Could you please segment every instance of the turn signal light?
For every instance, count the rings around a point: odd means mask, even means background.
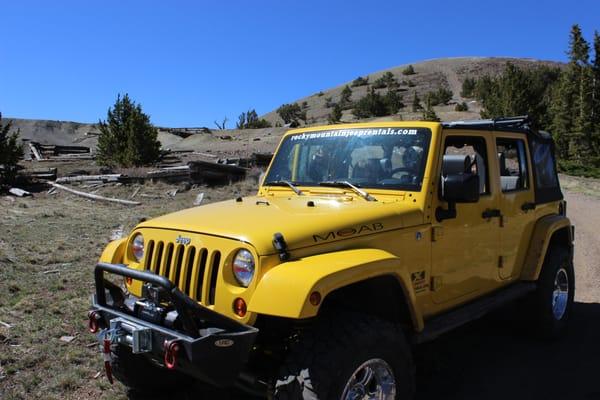
[[[312,292],[309,298],[309,302],[314,306],[318,306],[321,302],[321,295],[319,292],[315,291],[313,292]]]
[[[236,298],[233,303],[233,310],[235,314],[239,317],[243,317],[246,315],[247,311],[247,306],[243,298]]]

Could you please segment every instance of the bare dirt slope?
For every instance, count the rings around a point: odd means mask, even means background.
[[[488,57],[458,57],[429,60],[412,64],[416,73],[412,75],[405,75],[401,72],[409,65],[403,65],[365,75],[371,83],[387,72],[391,72],[400,84],[400,90],[406,106],[396,115],[385,119],[398,119],[411,120],[420,118],[421,113],[413,113],[410,106],[415,92],[423,100],[427,93],[436,90],[441,87],[452,90],[454,103],[465,100],[460,95],[462,83],[466,77],[479,77],[483,75],[494,75],[502,73],[508,61],[522,68],[530,68],[541,65],[558,66],[563,65],[557,62],[518,58]],[[325,123],[332,109],[327,107],[327,99],[334,103],[339,102],[342,90],[347,85],[351,86],[351,81],[294,101],[299,104],[306,102],[306,108],[309,124]],[[479,117],[480,106],[475,102],[469,104],[470,110],[466,112],[454,112],[454,104],[434,107],[440,118],[445,121],[460,119],[474,119]],[[369,86],[350,87],[353,91],[351,99],[355,101],[366,95]],[[274,110],[262,116],[275,124],[283,122]],[[350,121],[354,120],[350,110],[344,112],[343,121]],[[385,93],[387,89],[377,89],[378,92]]]

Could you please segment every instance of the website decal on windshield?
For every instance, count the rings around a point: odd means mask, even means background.
[[[321,131],[319,132],[303,133],[291,136],[290,140],[294,141],[336,137],[364,137],[379,136],[396,135],[400,136],[413,135],[417,135],[418,131],[417,129],[389,128],[377,128],[373,129],[345,129]]]

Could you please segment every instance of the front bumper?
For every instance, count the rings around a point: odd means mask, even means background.
[[[166,278],[150,272],[134,270],[118,264],[98,263],[95,268],[96,293],[92,300],[91,314],[100,328],[98,338],[102,341],[108,337],[113,340],[113,345],[131,347],[133,353],[138,357],[148,357],[161,366],[165,365],[165,353],[170,344],[177,343],[180,350],[174,369],[210,384],[222,387],[233,385],[247,361],[258,332],[256,328],[242,324],[199,304],[180,291],[175,285]],[[127,294],[117,286],[103,278],[105,272],[141,281],[153,288],[161,289],[161,300],[157,307],[170,307],[168,322],[163,318],[157,318],[149,313],[137,312],[139,304],[148,300]],[[130,305],[136,303],[135,308]]]

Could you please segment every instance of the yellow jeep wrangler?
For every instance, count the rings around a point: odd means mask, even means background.
[[[256,195],[180,211],[141,223],[126,238],[109,243],[95,269],[96,291],[89,317],[90,330],[98,335],[108,375],[139,391],[193,382],[202,390],[230,388],[273,399],[411,399],[415,388],[412,348],[516,299],[524,301],[528,319],[542,335],[556,336],[565,330],[571,312],[574,293],[573,232],[558,181],[553,143],[549,134],[532,129],[526,116],[500,119],[445,123],[409,121],[322,126],[291,130],[284,135]],[[124,287],[104,278],[108,273],[124,277]]]

